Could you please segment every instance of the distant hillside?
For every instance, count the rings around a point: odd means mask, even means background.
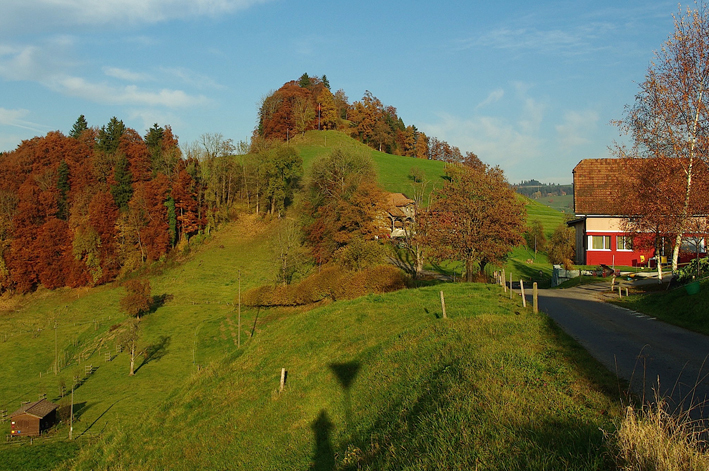
[[[512,185],[517,193],[538,201],[543,204],[562,212],[569,213],[573,213],[573,185],[569,184],[542,183],[533,179],[528,181],[522,181],[521,183]]]

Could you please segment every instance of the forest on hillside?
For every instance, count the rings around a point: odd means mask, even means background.
[[[111,281],[149,262],[159,260],[175,248],[185,250],[191,237],[207,233],[220,223],[235,216],[234,210],[280,212],[292,196],[289,187],[300,174],[289,175],[286,169],[301,165],[294,149],[273,145],[255,154],[234,156],[247,150],[245,143],[236,144],[218,134],[205,134],[197,141],[181,149],[170,127],[154,125],[142,136],[115,117],[102,127],[90,127],[82,114],[67,136],[58,131],[24,141],[13,151],[0,154],[0,292],[27,293],[42,285],[47,288],[91,286]]]

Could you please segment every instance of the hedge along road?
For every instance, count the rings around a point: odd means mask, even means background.
[[[539,306],[541,311],[545,312],[566,332],[575,339],[606,367],[628,382],[635,393],[652,400],[659,380],[660,384],[659,391],[662,396],[671,398],[671,406],[681,405],[686,409],[690,404],[695,406],[692,416],[709,418],[709,411],[699,406],[709,400],[709,337],[661,322],[649,316],[602,302],[602,291],[608,289],[607,285],[592,284],[568,289],[539,290]]]

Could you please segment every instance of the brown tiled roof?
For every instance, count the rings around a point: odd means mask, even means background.
[[[622,200],[622,195],[627,194],[627,187],[631,169],[642,163],[641,159],[589,159],[583,160],[573,169],[574,193],[574,210],[577,215],[622,215]]]
[[[10,414],[10,418],[11,417],[25,413],[32,415],[39,418],[43,418],[53,411],[58,408],[58,405],[46,400],[47,399],[41,399],[41,400],[34,402],[27,403],[23,404],[21,408]]]
[[[410,204],[414,203],[414,200],[410,199],[401,193],[388,193],[387,198],[387,203],[386,201],[388,207],[404,207]]]

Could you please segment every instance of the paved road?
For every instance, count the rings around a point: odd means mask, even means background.
[[[674,404],[684,401],[685,408],[689,400],[694,398],[694,404],[709,400],[709,337],[667,324],[645,315],[602,302],[602,291],[609,288],[604,285],[589,285],[561,290],[539,290],[539,309],[547,313],[559,326],[575,339],[612,372],[616,372],[618,376],[630,382],[631,388],[638,394],[652,395],[659,375],[661,395],[672,397]],[[699,413],[709,418],[709,406],[707,411]]]

